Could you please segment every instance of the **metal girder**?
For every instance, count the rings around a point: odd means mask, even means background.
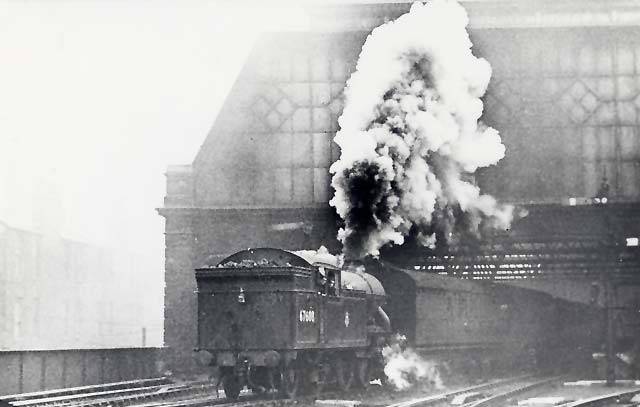
[[[528,276],[536,278],[557,278],[563,276],[584,276],[598,274],[603,272],[640,278],[640,248],[627,246],[604,241],[600,238],[582,236],[577,239],[560,238],[511,240],[505,239],[488,240],[474,246],[461,249],[444,254],[434,254],[428,251],[415,251],[412,256],[403,256],[403,266],[423,271],[468,278],[475,277],[486,279],[507,279],[511,276]]]

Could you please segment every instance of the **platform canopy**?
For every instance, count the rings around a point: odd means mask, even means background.
[[[575,278],[582,276],[589,278],[606,273],[614,275],[629,282],[640,281],[640,239],[637,228],[637,208],[633,205],[592,205],[580,207],[557,205],[533,208],[524,216],[514,220],[510,230],[461,241],[459,245],[435,251],[409,244],[387,250],[382,256],[391,263],[405,268],[471,279],[504,280],[531,278]]]

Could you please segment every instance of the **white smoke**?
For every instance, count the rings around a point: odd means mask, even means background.
[[[294,251],[293,253],[301,257],[311,264],[318,263],[323,263],[332,265],[336,267],[341,267],[343,264],[343,257],[331,254],[325,246],[320,246],[319,250],[304,250]]]
[[[398,390],[404,390],[409,388],[418,383],[423,383],[427,382],[436,389],[440,389],[444,388],[436,363],[425,360],[410,348],[406,348],[402,345],[407,341],[403,336],[398,336],[393,344],[384,347],[382,351],[385,362],[384,372],[389,382]]]
[[[508,228],[513,208],[499,205],[491,196],[481,194],[471,175],[479,168],[493,165],[505,156],[505,148],[497,131],[478,122],[483,110],[481,96],[486,92],[492,69],[486,60],[474,56],[471,51],[472,44],[466,30],[468,19],[466,12],[457,2],[450,0],[433,0],[426,4],[414,3],[408,13],[373,30],[363,46],[355,71],[348,81],[345,91],[346,105],[339,120],[340,130],[334,139],[341,149],[341,158],[332,165],[334,196],[330,203],[346,222],[338,237],[343,242],[346,254],[352,257],[377,256],[381,247],[388,243],[401,244],[412,230],[423,245],[435,247],[437,230],[449,239],[460,227],[460,218],[464,218],[464,229],[477,234],[480,223],[495,227]]]

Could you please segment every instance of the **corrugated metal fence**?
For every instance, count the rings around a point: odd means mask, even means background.
[[[0,351],[0,395],[4,395],[53,389],[105,383],[154,377],[158,375],[157,364],[162,348],[117,348],[114,349],[54,350],[32,351]]]

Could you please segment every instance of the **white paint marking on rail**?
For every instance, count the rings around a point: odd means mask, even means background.
[[[332,407],[353,407],[358,406],[362,403],[360,401],[352,400],[333,400],[330,399],[326,400],[317,400],[315,401],[315,405],[319,406]]]
[[[556,397],[536,397],[518,401],[518,405],[523,406],[555,406],[564,402],[567,398],[558,396]]]
[[[483,397],[481,392],[469,392],[467,393],[460,394],[455,396],[451,402],[452,405],[462,405],[476,399]]]
[[[563,383],[564,386],[583,386],[602,385],[606,384],[606,380],[582,380],[578,381],[568,382]],[[616,380],[616,384],[621,385],[633,385],[637,386],[640,385],[640,380]]]

